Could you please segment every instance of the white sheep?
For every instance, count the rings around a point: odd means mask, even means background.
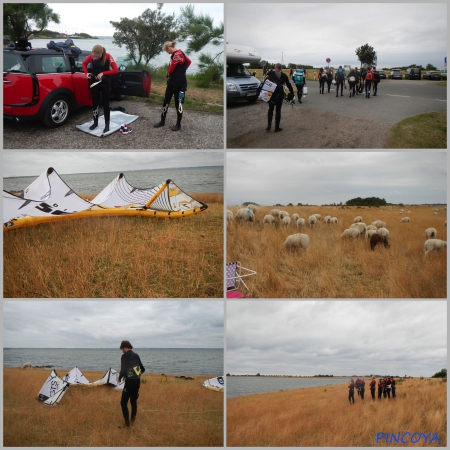
[[[335,217],[333,217],[330,219],[331,223],[336,224],[338,223],[338,219]]]
[[[437,232],[435,228],[430,227],[425,230],[425,235],[427,239],[434,238],[436,238],[437,234]]]
[[[425,250],[425,255],[427,255],[429,251],[435,250],[439,251],[440,249],[448,247],[447,246],[447,242],[439,239],[429,239],[425,241],[425,246],[424,244]]]
[[[289,216],[285,216],[281,221],[286,227],[286,228],[290,225],[291,219]]]
[[[22,367],[22,369],[32,369],[32,366],[30,362],[25,363]]]
[[[298,218],[296,222],[297,226],[297,230],[300,226],[300,228],[304,228],[305,226],[306,220],[303,218],[299,218],[299,220]]]
[[[321,220],[321,215],[317,213],[316,214],[312,214],[316,217],[317,221]]]
[[[240,208],[237,212],[234,219],[248,221],[253,223],[255,221],[255,217],[254,213],[250,210],[246,208]]]
[[[432,214],[434,215],[437,215],[438,213],[436,211]]]
[[[365,238],[367,239],[371,237],[372,235],[377,233],[377,231],[372,229],[367,229],[367,230],[365,234]]]
[[[310,229],[311,228],[316,225],[317,221],[317,219],[315,215],[313,215],[309,217],[308,221],[310,225]]]
[[[366,230],[375,230],[375,231],[377,230],[377,226],[373,225],[368,225],[366,228]]]
[[[410,221],[409,217],[405,217],[401,219],[400,222],[401,223],[409,223]]]
[[[410,214],[412,212],[408,210],[407,213]]]
[[[265,215],[263,220],[263,224],[268,223],[268,224],[272,224],[274,221],[275,220],[273,216],[271,215]]]
[[[380,220],[373,221],[371,225],[373,225],[377,227],[378,228],[386,228],[386,222],[384,222]]]
[[[345,237],[354,238],[358,238],[360,235],[360,233],[358,229],[356,228],[351,228],[344,230],[344,231],[341,236],[341,238]]]
[[[328,215],[324,217],[323,220],[324,223],[331,223],[331,216]]]
[[[403,213],[403,211],[401,211],[400,210],[399,215],[402,215]]]
[[[388,230],[386,228],[382,227],[377,230],[377,233],[381,235],[387,237],[385,238],[390,239],[390,234]]]
[[[303,248],[306,250],[309,248],[310,244],[310,239],[308,235],[304,234],[296,233],[298,234],[294,234],[287,237],[283,245],[284,245],[286,249],[292,249]]]
[[[365,233],[366,229],[366,224],[362,222],[357,222],[359,223],[354,223],[349,227],[352,228],[358,229],[359,233],[361,234]]]
[[[226,213],[227,223],[231,223],[233,220],[233,213],[232,211],[227,209]]]
[[[292,219],[296,222],[300,217],[297,213],[295,213],[292,215]]]
[[[250,209],[255,215],[257,211],[257,207],[253,204],[249,204],[247,207],[247,209]]]
[[[279,209],[274,209],[270,211],[270,214],[274,217],[279,217],[280,211]]]
[[[282,218],[287,217],[291,215],[287,212],[285,211],[280,211],[279,216],[280,219],[284,219]]]
[[[360,216],[356,216],[354,219],[354,223],[362,222],[362,217]]]

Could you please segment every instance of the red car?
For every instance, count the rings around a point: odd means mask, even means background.
[[[441,80],[441,75],[439,72],[433,71],[427,71],[423,76],[424,79],[435,80]]]
[[[89,82],[81,67],[82,61],[92,52],[84,51],[79,55],[74,55],[47,49],[37,49],[26,51],[4,50],[3,57],[3,85],[4,119],[25,120],[41,120],[47,126],[52,128],[61,126],[67,121],[71,112],[77,108],[84,106],[93,106],[89,88]],[[151,75],[146,71],[122,71],[117,75],[112,77],[111,92],[117,96],[130,95],[149,98],[151,85]]]

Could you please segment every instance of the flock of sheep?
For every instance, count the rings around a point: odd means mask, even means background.
[[[362,235],[369,240],[371,249],[374,250],[375,246],[379,244],[389,248],[390,233],[386,227],[386,223],[380,220],[376,220],[369,225],[365,225],[361,216],[355,217],[351,226],[342,233],[341,238],[348,238],[353,239],[358,238]],[[306,219],[301,217],[297,214],[292,214],[292,220],[288,212],[277,209],[272,209],[270,214],[264,216],[263,223],[271,225],[275,222],[275,218],[279,218],[279,223],[288,228],[293,220],[297,228],[305,228],[306,224]],[[425,256],[432,250],[439,250],[447,247],[447,242],[436,238],[437,232],[435,228],[427,228],[425,231],[426,242],[425,240]],[[309,235],[298,233],[287,237],[283,245],[287,249],[291,249],[302,248],[306,250],[310,247],[310,240]],[[255,205],[250,204],[246,207],[240,208],[234,217],[234,220],[254,223],[257,210]],[[326,215],[322,220],[321,214],[313,214],[307,219],[310,229],[314,228],[319,221],[329,224],[337,224],[339,219]],[[233,212],[227,209],[227,223],[233,222]],[[410,223],[409,217],[405,217],[400,220],[401,223]],[[403,214],[403,208],[398,214]],[[434,215],[437,215],[437,210],[434,210]],[[446,220],[443,225],[447,226]]]

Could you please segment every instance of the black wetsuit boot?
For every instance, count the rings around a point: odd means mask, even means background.
[[[176,125],[171,128],[172,131],[177,131],[181,129],[181,127],[182,113],[179,113],[177,110],[177,121]]]
[[[94,116],[94,123],[88,128],[91,130],[95,130],[93,129],[97,128],[98,124],[98,115],[96,116]]]

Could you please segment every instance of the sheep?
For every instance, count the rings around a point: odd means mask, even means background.
[[[368,225],[366,228],[366,230],[375,230],[375,231],[377,230],[377,226],[373,225]]]
[[[234,219],[248,221],[253,223],[255,221],[255,217],[254,213],[250,210],[246,208],[240,208],[236,214]]]
[[[328,215],[324,217],[323,220],[324,223],[331,223],[331,216]]]
[[[386,223],[380,220],[373,221],[371,225],[373,225],[377,227],[378,228],[386,228]]]
[[[312,214],[316,217],[317,221],[321,220],[321,215],[317,213],[316,214]]]
[[[430,239],[426,240],[424,245],[425,249],[425,255],[427,255],[430,251],[435,250],[439,251],[440,249],[448,247],[447,246],[447,242],[439,239]]]
[[[270,214],[274,217],[279,217],[280,211],[279,209],[274,209],[270,211]]]
[[[400,222],[401,223],[409,223],[410,221],[409,217],[405,217],[401,219]]]
[[[309,248],[310,244],[310,239],[308,235],[304,234],[296,233],[298,234],[294,234],[287,237],[283,245],[284,245],[286,249],[292,249],[303,248],[306,250]]]
[[[385,248],[389,248],[390,247],[387,237],[381,235],[377,233],[374,233],[370,238],[370,247],[374,252],[374,247],[378,244],[384,244]]]
[[[345,237],[354,238],[358,238],[360,235],[360,233],[358,229],[356,228],[351,228],[344,230],[344,231],[341,236],[341,238]]]
[[[435,228],[427,228],[425,231],[425,235],[427,239],[434,238],[436,238],[437,234],[437,232]]]
[[[231,223],[233,220],[233,212],[231,210],[227,210],[226,213],[227,223]]]
[[[380,228],[377,230],[377,234],[379,234],[386,237],[388,239],[390,239],[390,235],[389,231],[386,228],[382,227],[384,228]]]
[[[272,224],[274,221],[275,220],[273,216],[271,215],[265,215],[263,220],[263,224],[268,223],[268,224]]]
[[[296,222],[300,217],[297,213],[295,213],[292,215],[292,219]]]
[[[365,233],[366,229],[366,224],[362,222],[357,222],[359,223],[354,223],[349,227],[352,228],[358,229],[360,234],[361,234]]]
[[[371,230],[367,230],[365,234],[365,238],[367,239],[371,237],[372,235],[377,233],[376,230],[370,229]]]
[[[25,363],[22,367],[22,369],[31,369],[32,367],[31,363],[29,362]]]
[[[402,215],[403,213],[403,211],[401,211],[400,210],[399,215]]]
[[[281,221],[286,227],[286,228],[290,225],[291,219],[289,216],[285,216]]]
[[[304,228],[306,222],[304,218],[301,218],[297,219],[296,223],[297,225],[297,230],[300,226],[300,228]]]
[[[354,223],[362,222],[362,217],[360,216],[356,216],[354,219]]]
[[[316,225],[317,221],[317,219],[315,215],[313,215],[309,217],[308,221],[310,225],[310,229],[311,228]]]
[[[290,214],[288,212],[284,211],[280,211],[279,216],[280,219],[283,219],[285,217],[290,216]]]
[[[249,204],[247,207],[247,209],[250,209],[255,215],[257,211],[257,207],[253,204]]]
[[[336,217],[332,217],[330,220],[330,221],[332,224],[336,224],[338,223],[338,219]]]
[[[412,212],[408,210],[407,213],[410,214]]]
[[[432,214],[434,215],[437,215],[438,213],[436,211]]]

